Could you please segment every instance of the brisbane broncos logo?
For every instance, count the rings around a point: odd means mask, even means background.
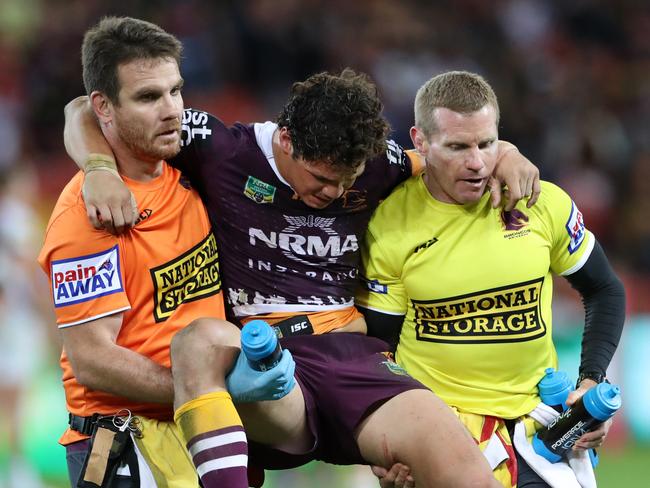
[[[343,194],[341,198],[342,200],[342,207],[349,210],[359,210],[367,208],[367,190],[361,190],[347,189]]]
[[[316,217],[312,215],[304,216],[291,216],[283,215],[289,225],[283,229],[283,232],[291,233],[302,227],[316,228],[320,229],[329,235],[336,235],[336,232],[331,227],[337,217],[330,218]]]
[[[529,217],[522,212],[516,209],[509,211],[501,211],[501,217],[502,223],[505,231],[517,231],[522,229],[528,225]]]

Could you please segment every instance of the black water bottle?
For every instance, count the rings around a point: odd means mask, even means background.
[[[560,461],[583,434],[596,428],[601,423],[612,417],[621,406],[620,390],[617,386],[606,383],[600,383],[589,390],[569,408],[546,427],[535,434],[532,444],[535,452],[553,463]]]

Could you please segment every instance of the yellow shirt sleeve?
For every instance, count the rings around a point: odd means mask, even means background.
[[[384,218],[381,214],[376,214],[366,234],[364,242],[361,248],[361,254],[362,260],[360,285],[356,297],[356,303],[366,308],[393,315],[406,315],[407,303],[407,295],[404,285],[401,281],[401,273],[402,263],[398,257],[384,251],[380,243],[375,237],[373,229],[383,226]]]
[[[565,191],[552,183],[544,182],[542,194],[544,195],[543,201],[549,227],[551,244],[550,255],[551,272],[560,275],[568,275],[580,269],[589,257],[594,246],[595,240],[594,236],[585,226],[584,218],[577,205]]]

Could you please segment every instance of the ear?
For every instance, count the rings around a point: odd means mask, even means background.
[[[90,102],[94,112],[99,120],[101,125],[106,125],[113,121],[113,107],[112,103],[105,94],[98,91],[93,91],[90,96]]]
[[[427,139],[425,135],[421,130],[414,126],[410,130],[410,136],[413,143],[415,149],[422,155],[426,155],[428,148],[428,143]]]
[[[292,142],[291,137],[287,128],[283,127],[279,129],[279,144],[281,149],[283,153],[291,157],[293,156],[293,146]]]

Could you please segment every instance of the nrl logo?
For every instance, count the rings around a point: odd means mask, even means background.
[[[244,194],[250,199],[259,204],[264,204],[273,203],[276,191],[275,187],[249,175],[244,190]]]

